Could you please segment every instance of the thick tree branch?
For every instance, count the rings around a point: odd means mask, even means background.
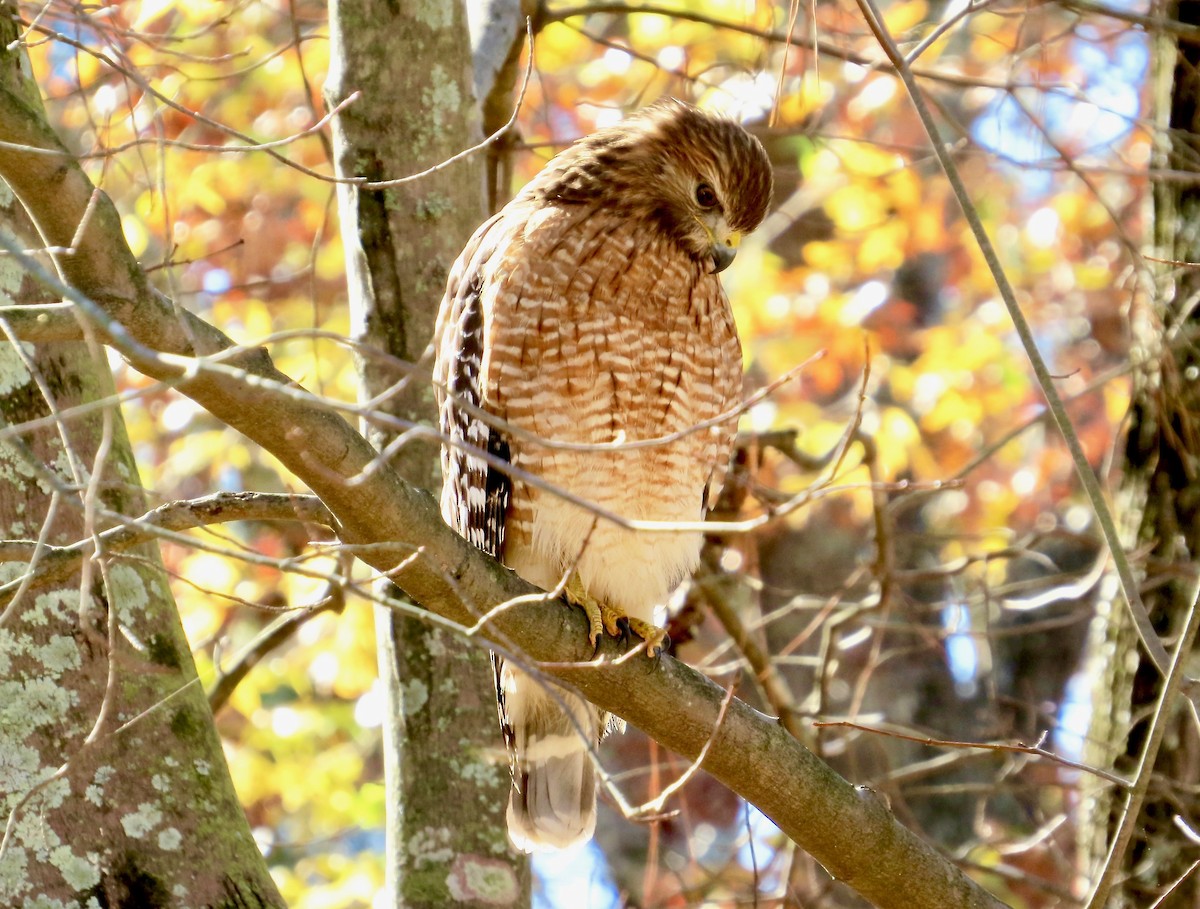
[[[69,303],[41,304],[7,306],[0,310],[0,320],[17,338],[34,343],[42,343],[83,340],[83,330],[76,308]]]
[[[133,365],[151,377],[165,380],[276,456],[318,495],[340,523],[344,541],[354,544],[388,543],[417,548],[421,554],[393,574],[396,583],[425,608],[468,627],[497,604],[525,595],[529,599],[498,611],[482,628],[482,637],[545,664],[544,672],[576,686],[589,699],[635,724],[670,749],[692,760],[708,748],[702,767],[759,808],[834,875],[880,907],[994,907],[1001,904],[968,879],[932,847],[898,823],[875,792],[849,784],[797,742],[775,721],[734,700],[717,728],[725,692],[699,673],[669,658],[613,661],[621,652],[616,641],[605,640],[600,660],[593,661],[581,612],[535,601],[538,592],[444,526],[432,497],[405,484],[389,466],[374,464],[378,453],[343,419],[271,388],[290,384],[263,352],[239,353],[232,362],[240,370],[204,368],[204,362],[184,358],[216,352],[232,344],[219,330],[178,309],[155,292],[124,241],[118,214],[106,196],[93,197],[93,186],[38,113],[6,81],[0,89],[0,171],[31,213],[48,247],[74,248],[55,257],[63,277],[130,333]],[[398,568],[397,546],[363,546],[359,557],[383,572]],[[145,348],[171,356],[145,356]]]

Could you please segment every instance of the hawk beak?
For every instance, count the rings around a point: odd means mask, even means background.
[[[730,233],[723,242],[719,241],[715,242],[711,248],[710,252],[714,266],[714,270],[719,273],[725,269],[733,262],[737,252],[737,247],[740,242],[741,234],[735,231]]]

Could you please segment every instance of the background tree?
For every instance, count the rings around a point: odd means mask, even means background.
[[[662,93],[692,98],[747,120],[776,161],[779,205],[728,275],[748,355],[748,409],[736,483],[726,490],[728,524],[710,541],[703,575],[671,607],[676,654],[769,713],[1014,906],[1072,905],[1099,875],[1076,851],[1080,732],[1092,679],[1079,660],[1098,600],[1109,611],[1105,549],[1068,453],[1045,416],[1023,351],[906,91],[865,20],[872,5],[713,2],[676,6],[530,3],[537,52],[514,132],[489,147],[494,188],[524,181],[561,144]],[[147,484],[165,502],[223,490],[317,491],[337,518],[311,507],[304,523],[247,522],[161,538],[201,677],[209,684],[239,797],[289,905],[364,905],[383,900],[383,751],[373,730],[393,710],[375,677],[370,608],[385,595],[349,554],[393,577],[424,606],[470,626],[471,613],[520,590],[435,537],[414,539],[430,503],[410,497],[335,413],[396,429],[383,407],[362,408],[351,334],[320,92],[331,57],[322,5],[255,3],[226,8],[127,2],[97,12],[57,3],[26,8],[23,28],[50,116],[91,179],[116,201],[125,240],[163,292],[245,344],[215,356],[228,341],[149,300],[113,253],[109,208],[82,203],[51,232],[44,224],[75,198],[64,190],[31,199],[46,245],[84,248],[62,260],[69,281],[128,322],[135,345],[97,329],[146,375],[116,366],[124,413]],[[1147,185],[1187,186],[1178,166],[1152,166],[1150,150],[1163,136],[1141,107],[1151,35],[1190,39],[1195,26],[1090,4],[946,7],[913,1],[884,4],[881,27],[899,40],[1032,326],[1092,469],[1105,470],[1130,393],[1126,309],[1157,300],[1140,257]],[[858,902],[743,800],[634,731],[605,745],[612,780],[596,842],[566,862],[534,863],[546,900],[565,887],[563,905],[758,900],[840,907]],[[895,887],[945,885],[889,864],[896,837],[870,839],[872,808],[825,777],[831,797],[793,824],[797,773],[751,779],[727,758],[737,745],[725,733],[713,740],[705,766],[774,813],[786,831],[845,879],[844,854],[878,847],[870,873],[852,883],[880,904],[918,905]],[[670,662],[658,677],[633,679],[630,667],[576,672],[573,680],[598,701],[615,696],[666,744],[695,756],[724,702],[719,694],[656,705],[642,694],[685,681]],[[529,624],[525,605],[496,620],[532,656],[571,657],[570,610]],[[446,119],[436,97],[412,88],[391,101],[428,112],[429,133],[459,151],[475,108]],[[412,869],[440,868],[460,847],[437,824],[406,838]],[[1127,853],[1159,891],[1185,872],[1141,848]],[[0,171],[27,182],[39,159],[6,146]],[[30,339],[59,324],[12,309],[7,323]],[[749,768],[768,744],[811,770],[785,738],[765,737],[742,758]],[[10,106],[0,112],[5,142],[32,143]],[[665,809],[631,825],[629,805],[665,794]],[[729,730],[762,729],[734,700],[723,717]],[[270,499],[247,497],[239,515],[279,516]],[[431,158],[383,167],[380,176],[406,177]],[[1122,788],[1100,757],[1085,775]],[[349,99],[333,117],[378,104],[378,96]],[[446,169],[459,189],[480,185],[466,170]],[[1120,713],[1102,741],[1124,748]],[[408,203],[382,190],[383,208],[394,215]],[[285,390],[290,375],[320,397]],[[396,682],[419,701],[415,675]],[[255,351],[266,345],[279,374]]]
[[[1144,553],[1143,599],[1159,633],[1190,649],[1197,605],[1197,553],[1200,549],[1200,473],[1197,469],[1198,359],[1196,336],[1197,263],[1200,255],[1195,226],[1200,212],[1194,179],[1200,109],[1200,49],[1195,40],[1200,17],[1193,5],[1174,3],[1165,10],[1178,29],[1158,35],[1154,45],[1154,94],[1161,138],[1156,147],[1156,166],[1180,177],[1156,184],[1152,197],[1154,220],[1150,250],[1157,266],[1155,292],[1132,320],[1133,395],[1122,459],[1122,496],[1127,502],[1129,548]],[[1180,907],[1194,905],[1200,896],[1200,882],[1194,874],[1195,826],[1200,820],[1193,792],[1196,778],[1193,758],[1200,743],[1189,699],[1164,692],[1164,679],[1140,652],[1126,616],[1118,612],[1103,631],[1102,671],[1098,673],[1091,753],[1140,783],[1129,793],[1096,791],[1081,837],[1093,867],[1106,869],[1093,896],[1094,905]]]
[[[388,184],[389,178],[433,168],[480,140],[471,92],[470,52],[465,5],[447,4],[442,11],[384,3],[341,0],[331,5],[332,64],[324,95],[332,108],[359,91],[361,98],[333,123],[334,150],[351,315],[360,354],[361,402],[393,420],[388,428],[368,422],[368,437],[412,484],[437,492],[440,482],[437,439],[411,436],[414,426],[437,427],[437,413],[427,376],[432,361],[426,355],[451,264],[483,216],[483,187],[479,157],[419,178]],[[384,755],[388,784],[388,884],[404,905],[528,905],[528,862],[506,840],[504,813],[509,782],[503,766],[494,761],[496,719],[490,658],[484,648],[458,646],[444,630],[382,605],[375,607],[380,676],[384,683]],[[346,181],[359,176],[383,185],[361,186]],[[383,596],[403,595],[386,579]]]

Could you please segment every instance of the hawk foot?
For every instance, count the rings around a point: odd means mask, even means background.
[[[577,575],[573,574],[563,592],[568,602],[581,608],[587,616],[589,624],[589,641],[594,647],[598,647],[601,632],[606,632],[611,636],[626,639],[631,632],[646,642],[648,656],[655,657],[664,650],[668,640],[665,630],[643,620],[630,617],[616,607],[598,601],[585,590]]]
[[[646,652],[649,657],[656,658],[665,651],[670,642],[666,630],[643,620],[623,616],[622,622],[628,631],[641,638],[646,642]]]

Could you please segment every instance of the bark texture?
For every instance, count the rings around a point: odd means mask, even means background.
[[[425,622],[381,608],[376,613],[380,671],[389,700],[384,740],[389,807],[387,857],[389,889],[402,906],[513,906],[529,903],[528,866],[507,842],[504,815],[508,785],[506,764],[499,758],[499,737],[487,649],[452,637]],[[339,202],[356,339],[379,353],[361,359],[363,398],[404,424],[437,425],[427,351],[450,266],[483,216],[479,161],[476,156],[416,181],[378,189],[341,184]],[[439,164],[481,139],[471,88],[470,52],[463,4],[436,2],[395,4],[374,0],[339,0],[331,6],[333,62],[326,92],[331,106],[356,89],[363,95],[337,122],[334,132],[337,175],[387,182]],[[413,485],[434,491],[440,484],[437,441],[401,441],[390,458],[400,474]],[[397,441],[397,431],[371,430],[369,437],[381,451]]]
[[[1144,554],[1143,600],[1159,633],[1169,644],[1181,628],[1194,599],[1200,536],[1200,353],[1197,343],[1200,272],[1193,266],[1168,266],[1160,273],[1156,296],[1133,314],[1134,391],[1124,454],[1121,498],[1127,518],[1127,550]],[[1177,699],[1153,771],[1155,780],[1141,810],[1136,833],[1122,860],[1121,879],[1108,904],[1114,906],[1192,907],[1200,903],[1200,878],[1190,873],[1161,903],[1155,901],[1186,874],[1195,857],[1194,831],[1200,828],[1200,738],[1182,697]],[[1146,741],[1150,713],[1163,680],[1139,649],[1124,608],[1112,607],[1096,656],[1103,668],[1097,688],[1091,741],[1115,745],[1115,754],[1095,745],[1089,762],[1112,764],[1127,777],[1132,776]],[[1200,46],[1162,34],[1155,39],[1154,99],[1159,115],[1156,167],[1184,173],[1200,173]],[[1200,261],[1200,187],[1194,180],[1156,182],[1153,198],[1154,242],[1151,255],[1177,263]],[[1104,858],[1112,819],[1122,806],[1122,794],[1101,789],[1092,795],[1081,836],[1087,862],[1094,870]],[[1167,17],[1193,27],[1200,25],[1200,3],[1168,3]]]

